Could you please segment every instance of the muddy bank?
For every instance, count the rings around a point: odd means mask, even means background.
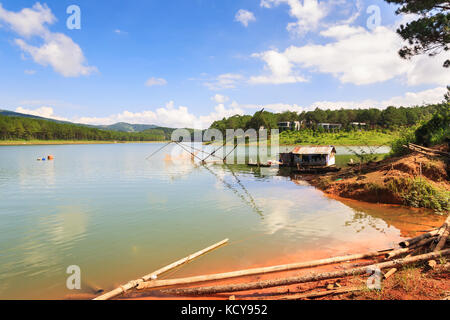
[[[373,203],[393,204],[432,209],[444,213],[449,211],[450,191],[449,168],[448,160],[437,157],[430,157],[416,152],[406,156],[386,159],[378,162],[372,162],[358,166],[344,169],[337,173],[331,173],[319,176],[299,176],[295,178],[306,180],[329,195]]]

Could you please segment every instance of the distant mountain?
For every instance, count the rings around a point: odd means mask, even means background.
[[[117,131],[124,132],[140,132],[151,129],[157,129],[162,127],[160,127],[155,125],[137,124],[133,124],[121,122],[110,125],[102,125],[92,126],[100,129]]]
[[[51,121],[59,123],[70,123],[83,126],[105,130],[133,133],[131,132],[141,132],[149,130],[158,129],[162,130],[166,133],[171,133],[174,129],[170,128],[162,127],[154,125],[140,124],[132,124],[121,122],[115,124],[109,125],[93,125],[81,124],[64,121],[57,120],[43,117],[26,114],[16,112],[7,110],[0,110],[0,115],[14,117],[22,117],[43,120]]]
[[[6,110],[1,110],[0,108],[0,115],[12,117],[19,117],[30,118],[34,119],[51,121],[61,123],[69,123],[71,122],[57,120],[43,117],[27,114],[20,113],[12,111]]]

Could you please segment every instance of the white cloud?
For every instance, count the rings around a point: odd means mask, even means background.
[[[321,45],[309,44],[302,46],[292,46],[280,53],[272,50],[252,55],[265,62],[266,68],[273,72],[269,78],[278,79],[281,71],[285,80],[296,75],[291,71],[299,70],[331,74],[343,83],[350,83],[358,85],[364,85],[386,81],[398,77],[405,80],[409,85],[428,84],[445,85],[450,82],[450,74],[442,66],[444,60],[450,57],[450,53],[444,53],[437,57],[418,56],[409,61],[402,59],[398,56],[398,49],[402,47],[403,42],[393,28],[381,26],[371,32],[361,27],[352,27],[347,25],[331,26],[319,34],[332,40],[328,43]],[[252,83],[257,83],[254,78]]]
[[[294,34],[301,36],[312,30],[317,29],[322,19],[325,18],[330,10],[329,6],[325,1],[311,0],[261,0],[260,5],[265,8],[271,8],[283,4],[289,5],[290,9],[289,13],[291,17],[293,17],[298,21],[289,23],[286,29]]]
[[[218,103],[222,104],[228,101],[229,99],[228,97],[220,94],[217,94],[215,95],[210,99]]]
[[[36,70],[26,69],[28,70],[24,70],[24,73],[28,75],[32,75],[36,74]]]
[[[389,106],[401,107],[399,106],[409,107],[428,104],[441,103],[444,99],[444,95],[447,91],[447,87],[437,87],[435,88],[417,92],[407,92],[403,95],[399,96],[395,96],[388,99],[382,100],[369,99],[358,101],[318,101],[306,106],[300,106],[296,104],[276,103],[277,104],[257,105],[250,104],[235,106],[245,109],[261,109],[261,107],[275,112],[292,111],[300,112],[304,111],[313,110],[316,108],[336,110],[342,108],[347,109],[370,108],[374,108],[383,109]]]
[[[242,75],[237,74],[227,73],[228,74],[223,74],[218,76],[217,78],[204,82],[204,85],[210,89],[211,90],[215,90],[230,89],[235,88],[238,82],[243,79]]]
[[[171,100],[165,107],[159,108],[154,111],[150,110],[146,110],[139,112],[135,112],[125,111],[121,113],[112,115],[105,117],[81,117],[74,119],[74,122],[88,124],[98,124],[107,125],[119,122],[123,122],[145,124],[152,124],[176,128],[208,128],[213,121],[217,120],[237,114],[243,114],[243,110],[240,108],[232,106],[228,108],[221,104],[217,105],[214,110],[214,111],[207,115],[197,116],[189,112],[188,108],[184,106],[174,107],[174,104]]]
[[[25,8],[18,12],[12,12],[4,9],[0,2],[0,20],[8,24],[13,31],[24,37],[40,36],[49,32],[45,25],[54,23],[56,19],[46,4],[42,5],[40,3],[36,3],[32,8]]]
[[[29,109],[22,107],[17,107],[15,111],[19,113],[32,115],[46,118],[64,121],[69,121],[68,119],[61,117],[55,115],[54,112],[53,108],[45,106],[41,107],[33,110],[34,109]]]
[[[30,55],[35,62],[41,65],[46,66],[50,65],[57,72],[66,77],[72,77],[85,76],[97,71],[96,67],[88,66],[82,50],[71,38],[61,33],[54,33],[49,30],[47,25],[55,23],[56,19],[47,5],[43,5],[37,3],[31,8],[25,8],[18,12],[6,11],[0,3],[0,20],[8,25],[12,31],[25,38],[29,38],[35,36],[41,38],[44,43],[40,46],[35,46],[31,45],[22,39],[15,39],[15,43],[26,53]]]
[[[410,107],[419,105],[439,103],[444,100],[444,95],[447,91],[446,87],[437,87],[437,88],[416,92],[408,92],[401,96],[397,96],[384,100],[378,100],[370,99],[359,101],[343,101],[339,102],[323,101],[319,101],[312,104],[308,109],[314,109],[317,107],[323,109],[357,108],[376,108],[383,109],[389,106],[401,107],[399,106]]]
[[[265,69],[271,72],[271,75],[255,76],[250,78],[249,82],[255,84],[269,84],[267,83],[275,84],[294,83],[307,81],[303,77],[296,75],[292,75],[292,64],[286,56],[274,50],[270,50],[259,54],[254,54],[251,56],[262,59],[266,64]]]
[[[364,32],[365,29],[361,27],[353,27],[349,25],[345,24],[340,24],[342,25],[336,25],[329,28],[320,32],[320,33],[323,37],[339,39],[344,39],[358,34]]]
[[[257,21],[253,13],[249,11],[242,9],[241,9],[236,13],[235,17],[236,21],[240,22],[240,23],[246,27],[248,26],[249,22]]]
[[[61,74],[65,77],[77,77],[81,75],[86,76],[98,70],[94,67],[88,66],[85,65],[85,58],[81,49],[70,37],[60,33],[51,33],[46,36],[44,44],[40,47],[36,47],[28,44],[22,39],[16,39],[15,42],[23,51],[28,53],[36,63],[45,66],[51,65],[55,71]]]
[[[326,18],[333,19],[335,24],[351,24],[360,16],[363,6],[362,0],[330,0],[326,1],[312,0],[261,0],[260,6],[266,8],[272,8],[284,4],[289,5],[289,15],[296,19],[296,22],[291,22],[288,24],[286,29],[292,34],[296,36],[302,36],[311,31],[316,31],[319,27],[323,27],[331,23],[324,21]],[[332,11],[333,15],[328,17]],[[345,19],[340,18],[345,16]]]
[[[153,78],[149,78],[146,82],[146,86],[150,87],[151,86],[162,86],[167,84],[167,81],[165,79],[161,78],[157,78],[151,77]]]
[[[201,116],[200,115],[199,120],[202,125],[202,128],[209,128],[209,127],[214,121],[223,119],[225,117],[230,117],[237,114],[241,115],[245,114],[244,113],[243,109],[236,107],[231,106],[228,108],[223,105],[225,104],[220,104],[215,107],[215,108],[213,112],[206,116]]]

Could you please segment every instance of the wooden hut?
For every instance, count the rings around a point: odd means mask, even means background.
[[[291,152],[287,153],[280,153],[280,162],[285,166],[301,168],[324,168],[334,166],[336,162],[335,161],[336,150],[334,146],[299,146],[294,148]]]

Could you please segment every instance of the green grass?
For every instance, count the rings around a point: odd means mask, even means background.
[[[359,163],[359,158],[354,155],[336,155],[336,166],[343,168],[343,167],[347,167],[349,162],[350,162],[350,159],[353,159],[355,163]],[[385,157],[388,155],[386,154],[374,154],[372,159],[370,160],[375,161],[379,161],[385,159]]]
[[[362,145],[373,146],[390,145],[393,141],[399,137],[399,133],[394,131],[384,130],[353,131],[348,132],[342,131],[333,133],[331,132],[313,132],[309,130],[304,130],[300,131],[285,131],[280,134],[280,144],[290,145],[294,144],[299,145],[318,145],[353,146]]]

